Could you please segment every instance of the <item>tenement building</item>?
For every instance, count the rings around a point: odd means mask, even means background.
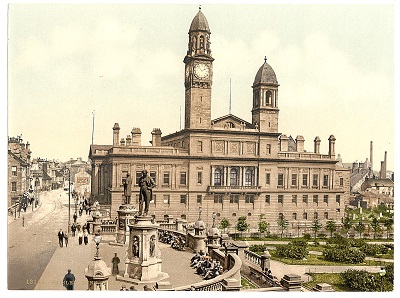
[[[256,73],[253,84],[252,117],[249,122],[231,114],[211,120],[211,98],[214,59],[210,47],[210,28],[204,15],[200,10],[192,21],[189,31],[188,51],[184,59],[185,87],[185,125],[183,130],[164,136],[159,128],[152,129],[152,146],[141,146],[141,128],[134,127],[126,138],[120,138],[120,128],[117,122],[113,128],[113,145],[91,145],[89,155],[92,162],[92,197],[104,205],[110,205],[113,216],[123,201],[123,181],[129,172],[132,178],[132,191],[137,194],[132,200],[133,205],[137,203],[139,190],[138,183],[142,170],[146,168],[157,184],[153,191],[153,200],[150,207],[151,214],[159,221],[167,217],[182,218],[190,222],[197,220],[200,206],[202,220],[210,224],[214,212],[217,220],[227,218],[234,227],[239,216],[246,216],[252,229],[256,229],[262,213],[270,224],[273,233],[276,228],[278,217],[285,217],[289,222],[288,233],[296,234],[315,219],[322,221],[333,219],[339,222],[343,216],[350,189],[350,171],[338,165],[335,153],[335,136],[326,136],[330,147],[326,155],[320,152],[320,138],[315,136],[313,152],[306,152],[302,135],[295,138],[279,133],[279,86],[276,74],[266,59]]]

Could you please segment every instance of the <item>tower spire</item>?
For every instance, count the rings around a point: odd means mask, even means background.
[[[231,114],[231,77],[230,79],[230,87],[229,102],[229,114]]]

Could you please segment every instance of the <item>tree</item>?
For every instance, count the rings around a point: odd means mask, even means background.
[[[344,233],[346,233],[350,230],[352,226],[350,217],[347,214],[347,216],[342,218],[342,226]]]
[[[337,229],[335,221],[331,219],[330,219],[326,222],[325,229],[330,232],[330,238],[332,238],[333,232],[335,232]]]
[[[384,225],[386,229],[387,233],[387,240],[389,237],[389,232],[393,229],[393,225],[394,223],[393,218],[386,218],[384,221]]]
[[[287,218],[286,220],[283,215],[279,217],[277,223],[279,228],[281,232],[281,239],[283,238],[283,234],[284,230],[286,230],[289,224]]]
[[[236,225],[236,229],[242,233],[243,232],[248,230],[249,226],[249,225],[246,221],[246,216],[240,216],[238,220]]]
[[[269,224],[265,219],[265,214],[260,214],[260,216],[258,224],[258,229],[260,234],[262,234],[269,231]]]
[[[310,227],[313,232],[314,232],[314,241],[316,241],[316,236],[318,231],[322,228],[322,224],[320,223],[318,219],[314,219],[313,222],[312,222]]]
[[[376,239],[376,235],[380,230],[381,232],[381,226],[380,228],[379,220],[374,216],[373,215],[372,220],[370,224],[372,229],[374,233],[374,239]]]
[[[231,226],[231,225],[228,219],[227,218],[223,218],[220,222],[219,228],[223,230],[225,231],[223,232],[225,232],[227,228]]]
[[[359,221],[357,225],[354,226],[355,231],[356,231],[360,234],[360,238],[362,238],[362,234],[365,230],[365,225],[361,222],[363,221]]]

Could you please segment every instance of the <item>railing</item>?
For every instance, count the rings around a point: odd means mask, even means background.
[[[213,191],[224,190],[222,191],[229,190],[249,190],[253,191],[260,190],[261,188],[261,186],[242,186],[238,185],[234,186],[217,186],[213,185],[215,186],[208,186],[208,192]]]
[[[171,231],[174,231],[176,229],[176,225],[175,223],[171,223],[163,222],[164,223],[159,223],[160,227],[160,229]]]
[[[188,155],[188,151],[187,149],[171,147],[150,147],[152,146],[144,147],[125,147],[121,146],[123,147],[113,147],[107,151],[109,152],[107,153],[118,154],[134,154],[155,155],[153,154],[160,155]]]
[[[260,266],[261,266],[261,256],[260,256],[257,254],[246,249],[245,251],[244,249],[245,258],[252,263],[257,265]]]
[[[323,159],[325,160],[329,160],[332,158],[328,155],[321,154],[315,153],[307,153],[289,152],[286,152],[282,153],[278,153],[278,157],[280,158],[295,159],[308,159],[319,160]]]
[[[104,235],[112,235],[116,233],[116,224],[101,224],[100,226],[101,230],[101,234]]]

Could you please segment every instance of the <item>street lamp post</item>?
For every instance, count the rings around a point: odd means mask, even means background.
[[[69,178],[68,183],[69,181],[68,190],[68,234],[70,233],[71,223],[70,218],[71,220],[70,213],[71,209],[70,202],[70,196],[71,198],[70,189],[70,183],[71,179],[70,170],[69,168],[65,168],[65,171],[68,171],[68,176]]]
[[[381,285],[381,292],[383,292],[383,277],[385,276],[386,272],[385,268],[383,267],[381,267],[380,272],[379,270]]]

